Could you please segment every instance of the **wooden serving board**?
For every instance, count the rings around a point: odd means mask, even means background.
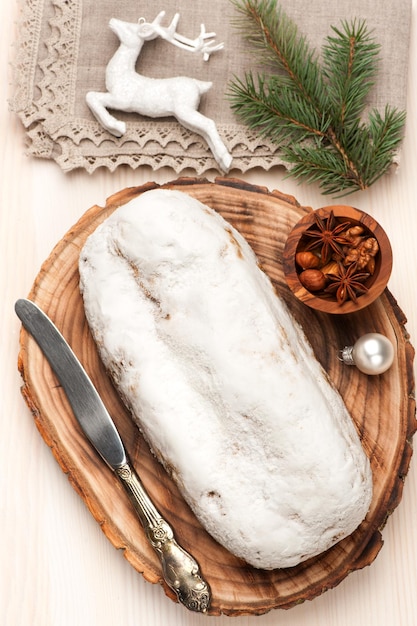
[[[294,568],[268,571],[254,569],[219,546],[202,528],[161,466],[153,457],[115,391],[103,368],[87,325],[78,285],[78,256],[87,236],[116,208],[147,190],[158,187],[152,183],[142,187],[127,189],[111,197],[105,207],[93,206],[57,245],[42,267],[29,295],[52,319],[70,343],[92,379],[116,423],[131,458],[156,505],[172,524],[180,543],[195,556],[212,589],[213,596],[210,615],[262,614],[273,608],[289,608],[302,601],[309,600],[339,583],[352,571],[372,563],[382,545],[381,530],[388,516],[400,502],[404,478],[407,473],[412,452],[411,439],[416,429],[413,368],[414,353],[405,329],[406,319],[394,299],[387,290],[369,307],[356,313],[335,316],[313,311],[296,300],[287,287],[283,276],[282,253],[286,238],[293,225],[311,209],[300,206],[293,197],[225,178],[211,182],[195,179],[180,179],[161,187],[181,190],[216,209],[241,232],[252,246],[262,265],[304,329],[319,359],[344,398],[372,464],[374,492],[371,508],[365,520],[354,533],[325,553]],[[148,545],[141,527],[118,481],[88,443],[73,416],[65,396],[35,342],[22,329],[19,367],[24,381],[23,392],[39,430],[65,473],[113,545],[124,550],[125,557],[150,583],[160,582],[169,598],[176,599],[162,580],[158,559]],[[338,360],[338,351],[365,333],[374,331],[384,333],[396,345],[397,356],[391,370],[379,376],[369,377]]]

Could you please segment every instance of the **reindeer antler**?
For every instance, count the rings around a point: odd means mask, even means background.
[[[191,52],[201,52],[205,61],[209,60],[210,54],[224,48],[224,43],[216,44],[215,42],[216,32],[211,32],[207,33],[204,24],[201,24],[200,33],[197,38],[191,39],[177,33],[176,30],[180,16],[177,12],[168,27],[161,27],[162,20],[165,15],[165,11],[161,11],[157,16],[152,23],[152,27],[160,37],[178,47]]]

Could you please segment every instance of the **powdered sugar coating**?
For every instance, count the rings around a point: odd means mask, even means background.
[[[292,566],[324,551],[355,530],[367,513],[372,495],[372,477],[368,461],[346,407],[316,358],[303,332],[258,265],[255,255],[240,234],[217,213],[182,192],[152,189],[115,211],[88,239],[80,255],[81,286],[87,319],[105,364],[128,407],[156,455],[171,474],[199,520],[217,541],[255,567],[269,569]]]

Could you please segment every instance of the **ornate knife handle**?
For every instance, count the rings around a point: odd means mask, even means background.
[[[126,490],[144,528],[150,542],[161,562],[164,579],[169,586],[176,594],[181,603],[190,610],[204,613],[208,611],[211,595],[209,584],[201,577],[199,566],[195,559],[176,542],[172,528],[162,517],[150,499],[135,469],[127,462],[115,471],[123,486]]]

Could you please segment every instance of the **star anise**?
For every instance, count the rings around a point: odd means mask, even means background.
[[[330,283],[324,290],[327,293],[336,294],[337,303],[342,304],[349,299],[356,303],[359,296],[367,292],[368,288],[363,283],[371,274],[364,272],[357,272],[356,262],[346,267],[342,263],[338,263],[338,270],[339,274],[327,274],[327,278]]]
[[[321,258],[323,264],[327,263],[330,259],[333,252],[337,253],[342,259],[344,256],[342,246],[350,244],[350,240],[343,236],[343,232],[347,230],[352,224],[348,221],[341,223],[337,223],[333,211],[330,211],[328,218],[322,219],[317,213],[314,213],[314,219],[316,223],[305,231],[304,235],[314,240],[306,246],[305,251],[321,248]]]

